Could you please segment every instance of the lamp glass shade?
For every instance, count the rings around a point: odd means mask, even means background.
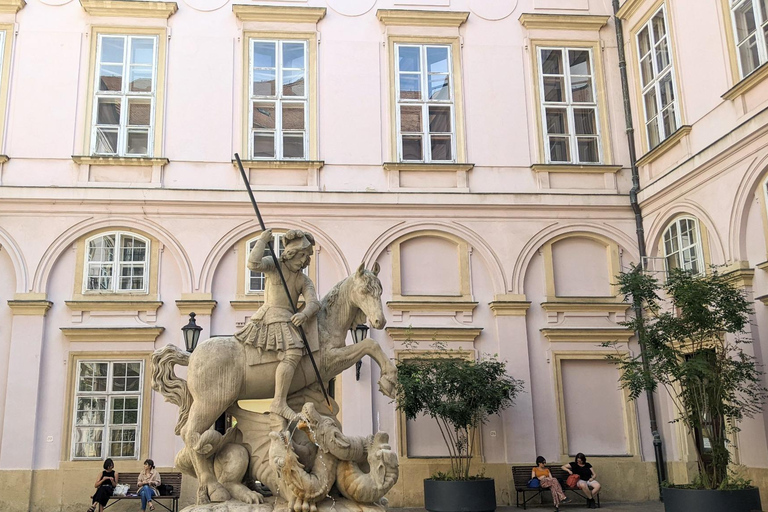
[[[358,324],[353,330],[353,335],[355,343],[358,343],[365,339],[367,335],[369,329],[367,325],[362,324]]]
[[[191,353],[197,346],[202,328],[196,324],[195,317],[195,313],[190,313],[190,322],[182,328],[182,329],[186,350]]]

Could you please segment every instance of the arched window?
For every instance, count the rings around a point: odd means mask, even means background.
[[[250,294],[255,293],[264,293],[265,277],[262,272],[254,272],[247,268],[246,277],[246,293]],[[277,254],[278,259],[284,250],[283,233],[274,233],[274,237],[273,246]],[[258,239],[258,237],[247,241],[246,261]],[[264,253],[264,257],[268,257],[270,253],[268,246]]]
[[[83,288],[85,292],[140,293],[146,293],[148,289],[149,261],[149,240],[133,233],[117,232],[112,232],[92,237],[86,241],[86,251],[84,281]]]
[[[683,218],[675,219],[665,230],[663,238],[663,247],[666,271],[676,268],[680,268],[691,271],[697,274],[703,272],[704,267],[698,223],[694,218]]]

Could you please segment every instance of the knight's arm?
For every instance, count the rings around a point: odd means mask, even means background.
[[[259,238],[256,242],[248,257],[247,266],[249,270],[254,271],[264,272],[272,270],[275,268],[275,263],[272,256],[264,257],[264,255],[268,242],[268,238]]]
[[[305,302],[304,309],[301,311],[309,318],[310,318],[316,315],[320,308],[320,303],[317,297],[314,285],[308,276],[304,276],[304,284],[301,292]]]

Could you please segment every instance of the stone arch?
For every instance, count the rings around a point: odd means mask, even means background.
[[[172,255],[178,266],[182,282],[182,292],[192,292],[193,280],[193,270],[186,252],[176,238],[162,226],[147,219],[132,217],[121,217],[91,218],[80,222],[71,227],[54,240],[43,255],[35,271],[33,285],[33,292],[45,293],[52,268],[62,253],[78,239],[87,234],[101,229],[108,230],[123,226],[134,228],[143,231],[159,240]]]
[[[23,254],[18,245],[10,234],[0,226],[0,247],[6,251],[13,265],[16,278],[16,293],[24,293],[30,291],[28,268]]]
[[[648,255],[655,255],[665,230],[673,220],[680,217],[687,216],[694,218],[706,230],[710,255],[705,254],[705,265],[708,259],[713,263],[725,263],[729,258],[723,245],[721,235],[712,219],[700,205],[690,200],[685,200],[684,202],[670,205],[663,210],[652,222],[646,238]]]
[[[405,236],[419,232],[430,232],[445,233],[449,237],[455,237],[469,244],[482,259],[489,272],[493,285],[494,294],[505,294],[505,285],[506,279],[501,261],[490,246],[477,233],[458,223],[453,223],[434,221],[404,221],[392,227],[377,237],[365,253],[363,257],[363,262],[368,269],[391,243]]]
[[[746,240],[744,233],[746,229],[747,220],[752,197],[763,180],[768,170],[768,154],[761,157],[755,158],[740,181],[732,207],[729,220],[728,247],[728,261],[743,261],[747,259]],[[765,200],[760,202],[764,208],[768,207]]]
[[[248,220],[235,227],[225,234],[214,246],[205,259],[197,286],[201,293],[211,293],[216,269],[228,250],[238,241],[249,234],[261,231],[260,225],[254,220]],[[317,244],[327,251],[341,268],[345,275],[349,275],[351,271],[348,263],[338,245],[324,231],[310,223],[276,218],[278,219],[270,219],[269,225],[284,228],[305,230],[315,236]]]
[[[636,242],[626,233],[612,226],[606,224],[588,223],[583,222],[564,225],[557,223],[550,224],[531,237],[519,255],[513,270],[512,280],[510,284],[510,293],[524,295],[524,282],[526,273],[531,260],[536,253],[543,245],[553,240],[567,237],[571,232],[575,235],[598,237],[611,243],[616,243],[625,250],[630,251],[630,256],[636,260],[639,259]]]

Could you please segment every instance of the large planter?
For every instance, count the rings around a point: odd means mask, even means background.
[[[741,490],[706,490],[671,488],[663,488],[663,497],[666,512],[750,512],[762,510],[759,489],[755,487]]]
[[[496,508],[494,479],[489,478],[475,480],[463,481],[448,481],[424,479],[424,489],[425,509],[431,512],[493,512]]]

